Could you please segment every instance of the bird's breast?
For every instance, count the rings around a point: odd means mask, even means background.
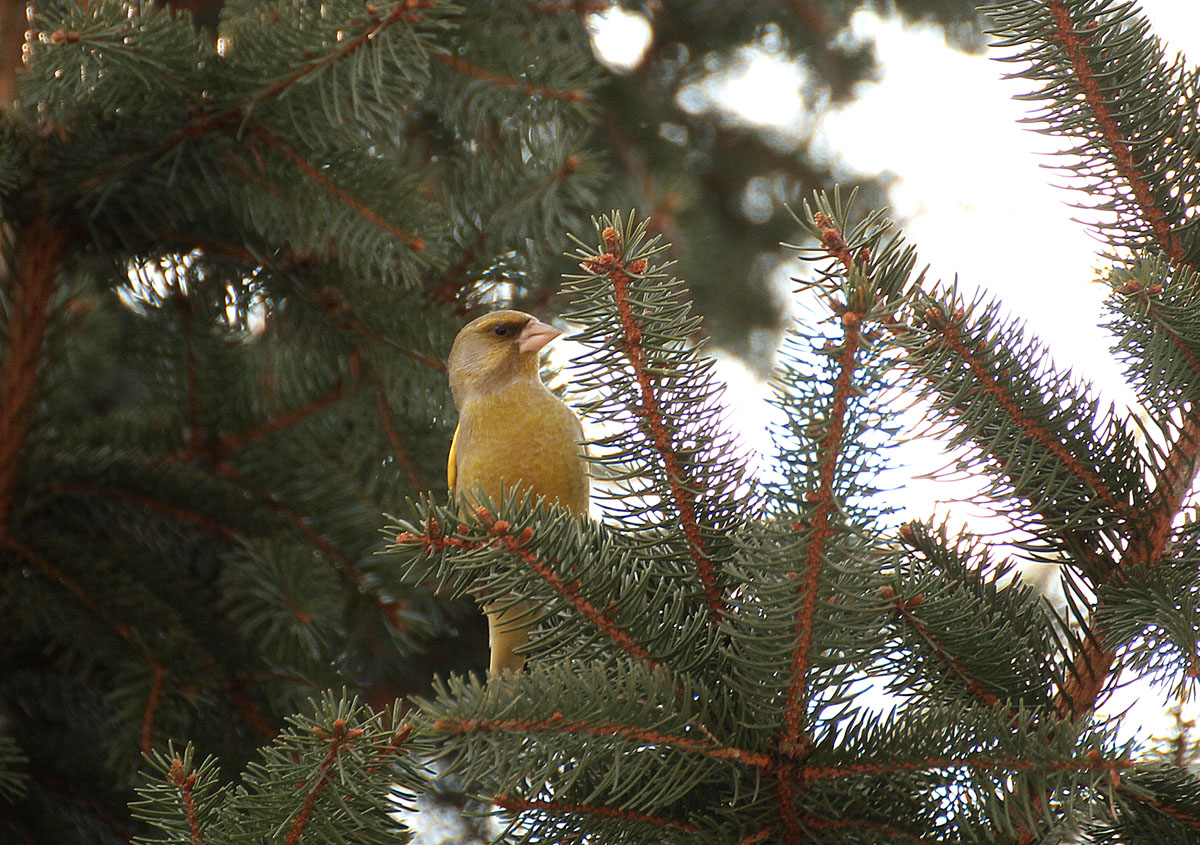
[[[465,494],[480,488],[495,500],[499,500],[502,489],[510,494],[517,486],[582,514],[588,509],[588,480],[578,419],[567,406],[539,384],[531,388],[517,387],[475,398],[461,410],[456,445],[456,489]]]

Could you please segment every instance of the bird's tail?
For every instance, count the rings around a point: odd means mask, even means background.
[[[516,654],[516,650],[527,643],[532,625],[527,625],[533,605],[527,601],[509,606],[490,605],[484,608],[488,618],[489,642],[491,655],[489,673],[493,675],[505,670],[520,671],[523,667],[525,660],[524,654]]]

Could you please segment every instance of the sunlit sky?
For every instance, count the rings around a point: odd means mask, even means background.
[[[881,81],[864,85],[850,106],[821,116],[818,128],[827,155],[853,173],[895,175],[890,197],[892,211],[934,279],[957,280],[968,295],[977,289],[997,298],[1050,348],[1055,364],[1092,381],[1105,400],[1125,408],[1134,400],[1109,352],[1110,338],[1099,325],[1105,288],[1096,282],[1102,246],[1073,216],[1071,193],[1057,186],[1057,175],[1042,167],[1057,143],[1016,123],[1029,107],[1012,97],[1030,89],[1029,82],[1002,79],[1014,66],[947,48],[941,32],[933,27],[909,27],[862,11],[853,18],[854,31],[874,39],[882,70]],[[760,53],[726,79],[721,97],[749,121],[782,127],[802,126],[809,118],[802,99],[800,71]],[[776,414],[765,402],[770,390],[737,361],[719,356],[719,372],[728,384],[732,423],[753,447],[768,455],[772,445],[762,422]],[[1169,51],[1200,58],[1200,3],[1195,0],[1142,0],[1142,8]],[[1114,694],[1104,710],[1112,715],[1132,708],[1123,733],[1145,736],[1165,733],[1166,694],[1134,684]],[[904,517],[924,518],[935,512],[972,520],[972,510],[938,502],[959,495],[942,484],[910,479],[902,473],[903,495],[888,498],[907,507]],[[637,22],[626,21],[626,29],[600,28],[597,45],[614,64],[637,61]],[[919,449],[904,460],[922,460]]]

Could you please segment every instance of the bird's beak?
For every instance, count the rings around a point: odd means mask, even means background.
[[[537,353],[553,340],[561,335],[560,331],[545,323],[534,320],[525,325],[521,330],[517,339],[517,348],[522,353]]]

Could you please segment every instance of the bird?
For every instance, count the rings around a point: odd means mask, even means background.
[[[513,310],[497,310],[474,319],[458,332],[447,362],[450,389],[460,416],[448,457],[447,478],[449,488],[459,497],[460,507],[470,506],[472,493],[480,491],[498,503],[502,494],[527,493],[585,518],[589,508],[590,486],[583,430],[578,416],[546,387],[540,377],[539,353],[562,332],[528,314]],[[531,626],[521,624],[534,608],[526,601],[507,608],[501,599],[483,607],[488,620],[491,675],[523,669],[525,658],[515,650],[527,643]]]

